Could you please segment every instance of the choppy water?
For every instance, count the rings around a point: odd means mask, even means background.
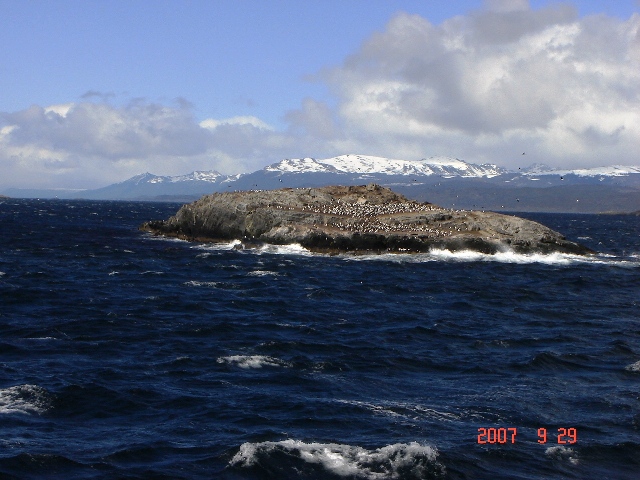
[[[411,479],[426,478],[471,479],[640,479],[640,217],[577,215],[529,215],[604,253],[596,257],[499,255],[435,252],[430,254],[347,257],[312,255],[298,247],[269,247],[253,252],[233,250],[233,245],[198,244],[155,238],[136,230],[142,221],[169,217],[178,205],[113,202],[2,200],[0,210],[0,477],[63,479],[300,479]],[[547,443],[539,444],[538,428],[547,428]],[[481,439],[495,442],[478,444],[479,428],[491,429]]]

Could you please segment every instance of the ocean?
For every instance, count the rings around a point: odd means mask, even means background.
[[[136,229],[143,221],[167,218],[179,208],[178,204],[4,199],[0,201],[0,479],[612,479],[640,479],[640,216],[525,214],[602,253],[595,256],[452,253],[440,251],[416,255],[333,256],[312,254],[297,246],[265,246],[253,251],[235,249],[236,243],[208,244],[153,237]]]

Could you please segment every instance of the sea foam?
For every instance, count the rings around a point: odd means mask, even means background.
[[[218,363],[224,363],[236,366],[244,369],[268,367],[290,367],[289,363],[273,357],[258,355],[232,355],[234,356],[219,357],[217,360]]]
[[[27,384],[10,387],[5,389],[0,389],[0,414],[20,413],[27,414],[41,414],[49,408],[50,404],[50,395],[45,389],[36,385],[29,385]]]
[[[545,452],[546,455],[556,460],[563,461],[567,461],[576,466],[579,462],[578,458],[574,450],[570,448],[562,446],[553,446],[546,449]]]
[[[584,256],[557,252],[548,254],[536,253],[527,254],[517,253],[511,250],[491,254],[487,254],[471,250],[464,250],[452,251],[445,249],[433,249],[426,253],[392,253],[357,255],[342,254],[340,258],[356,261],[389,261],[399,263],[455,262],[465,263],[470,262],[492,262],[510,264],[541,264],[563,266],[581,264],[604,265],[612,265],[626,267],[640,267],[640,262],[635,261],[609,255],[588,255]]]
[[[270,465],[276,465],[282,470],[281,454],[285,454],[292,463],[291,472],[304,473],[305,464],[318,465],[328,473],[342,477],[361,479],[411,479],[440,477],[445,475],[445,468],[437,461],[438,451],[433,447],[413,442],[407,444],[399,443],[371,450],[356,446],[332,443],[307,443],[297,440],[289,439],[284,441],[274,442],[244,443],[228,464],[233,467],[248,467]]]
[[[626,370],[632,372],[639,372],[640,374],[640,361],[638,361],[634,363],[626,366],[625,369]]]
[[[255,276],[259,277],[264,276],[279,276],[279,273],[277,272],[265,270],[255,270],[248,273],[246,274],[249,276]]]

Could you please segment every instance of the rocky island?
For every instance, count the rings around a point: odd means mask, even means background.
[[[281,244],[297,243],[312,251],[327,253],[350,252],[354,253],[423,252],[436,248],[454,251],[467,249],[489,254],[510,250],[520,253],[546,253],[557,252],[577,254],[595,253],[589,249],[538,223],[517,217],[490,212],[454,210],[442,208],[432,204],[413,201],[387,188],[372,184],[365,186],[330,186],[326,187],[230,192],[207,195],[193,203],[182,206],[176,214],[167,220],[148,221],[139,228],[143,231],[195,241],[225,241],[240,239],[246,247],[262,243]]]

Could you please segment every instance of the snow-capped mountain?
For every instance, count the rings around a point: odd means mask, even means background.
[[[230,179],[236,180],[237,176],[231,177],[223,175],[215,171],[195,171],[185,175],[173,176],[160,176],[147,172],[130,178],[124,181],[107,186],[100,189],[86,191],[81,194],[81,198],[102,199],[136,199],[140,200],[167,197],[187,199],[194,196],[199,196],[217,191],[218,185]]]
[[[546,164],[540,163],[535,163],[529,166],[518,170],[518,173],[527,174],[538,174],[554,170],[553,168]]]
[[[357,185],[376,183],[387,186],[411,198],[435,203],[445,207],[462,208],[484,208],[500,211],[591,212],[640,210],[640,166],[626,166],[618,165],[569,170],[556,169],[540,163],[510,171],[492,164],[476,164],[445,156],[432,157],[420,160],[389,159],[383,157],[352,154],[323,159],[305,158],[285,159],[251,173],[229,176],[213,171],[199,171],[177,176],[158,176],[148,172],[100,189],[79,192],[41,191],[12,191],[0,192],[17,197],[106,199],[111,200],[160,200],[184,202],[194,200],[205,194],[235,190],[310,187],[334,184]]]
[[[614,165],[610,166],[595,167],[591,168],[567,170],[553,169],[549,167],[542,169],[537,168],[533,169],[527,169],[522,174],[529,175],[557,175],[561,176],[574,175],[581,177],[618,177],[627,176],[631,174],[640,174],[640,166],[631,166]]]
[[[296,174],[309,173],[324,173],[343,174],[401,176],[427,176],[436,175],[444,177],[485,177],[489,178],[503,174],[506,170],[496,165],[483,164],[479,165],[448,157],[433,157],[417,161],[384,158],[375,156],[356,155],[348,154],[326,159],[303,158],[297,159],[286,159],[265,168],[265,172]]]
[[[199,181],[212,183],[216,183],[224,176],[216,171],[195,171],[185,175],[175,176],[160,176],[152,174],[148,172],[133,177],[117,184],[132,183],[138,185],[146,183],[151,184],[186,182],[194,182]]]

